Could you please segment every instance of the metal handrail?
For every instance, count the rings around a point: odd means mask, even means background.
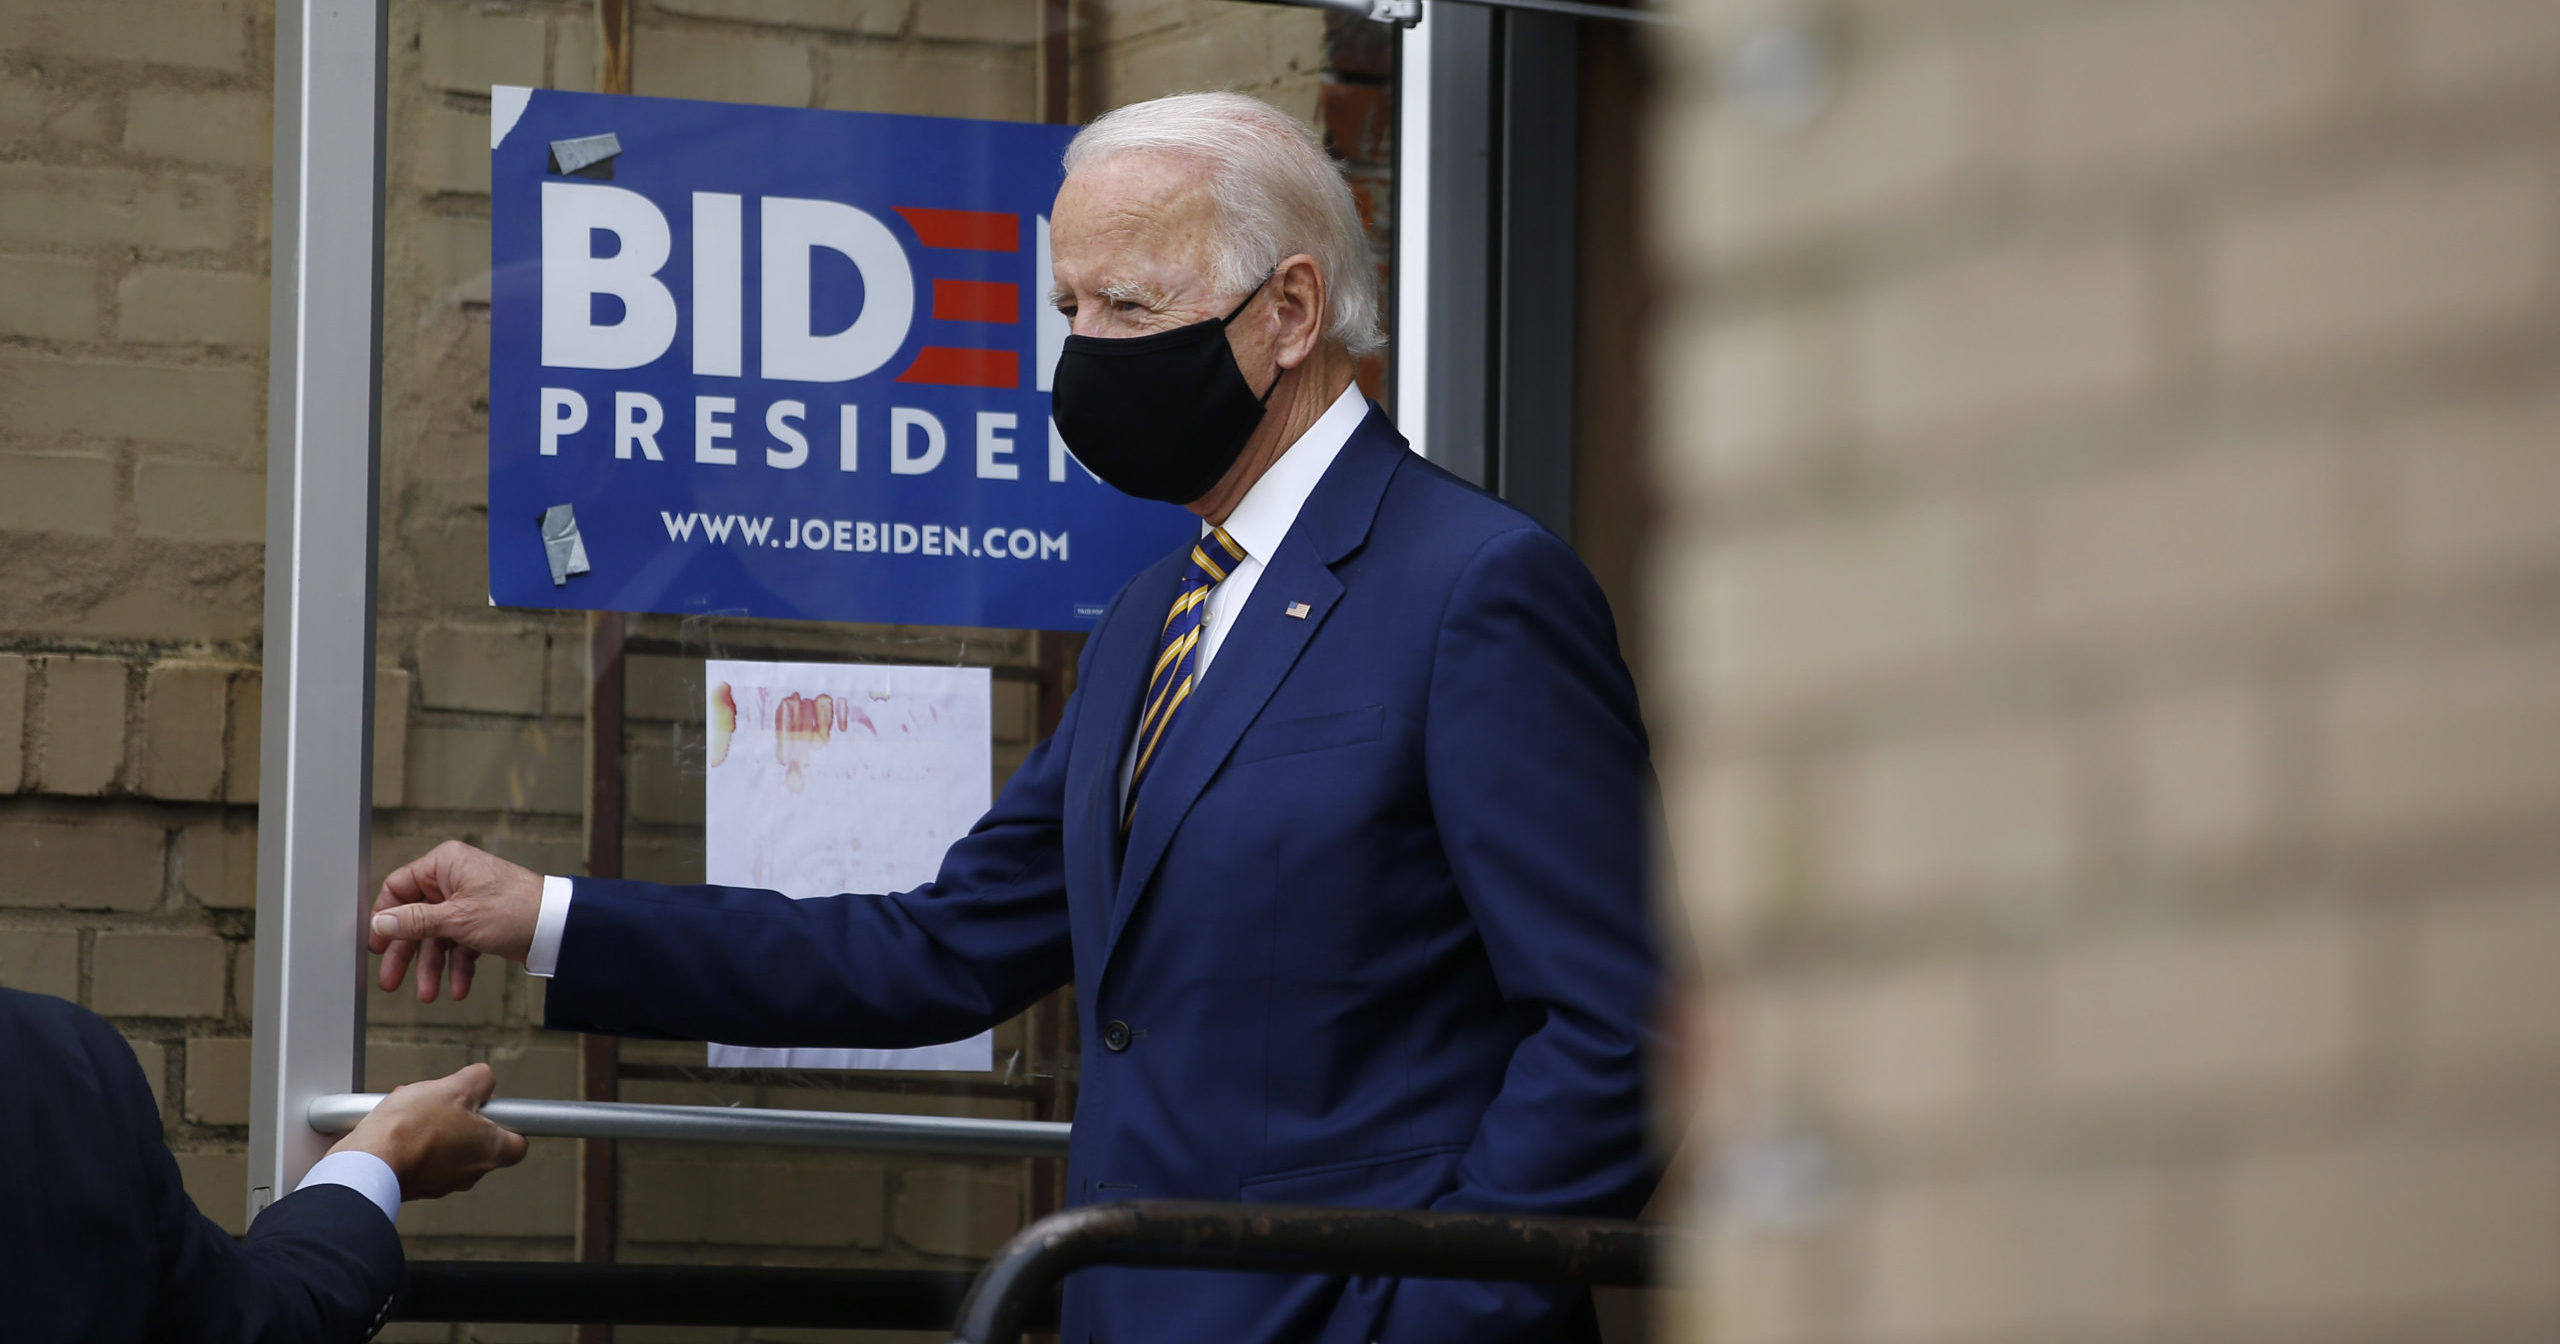
[[[501,1098],[488,1101],[481,1112],[495,1123],[528,1136],[832,1147],[953,1156],[1065,1158],[1071,1125],[1058,1122],[752,1108]],[[385,1094],[347,1093],[317,1096],[306,1110],[309,1127],[326,1135],[349,1131],[384,1098]]]
[[[1505,1216],[1497,1214],[1166,1201],[1130,1201],[1087,1206],[1042,1218],[1019,1233],[986,1265],[962,1306],[952,1344],[1015,1344],[1066,1275],[1080,1268],[1108,1265],[1634,1286],[1647,1286],[1670,1260],[1678,1232],[1628,1221]]]

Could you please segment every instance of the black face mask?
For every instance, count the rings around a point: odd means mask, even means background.
[[[1186,505],[1207,495],[1228,472],[1263,417],[1279,377],[1259,396],[1251,392],[1223,332],[1269,281],[1268,275],[1227,315],[1144,336],[1113,339],[1068,335],[1053,377],[1053,418],[1068,448],[1098,478],[1122,492],[1147,499]]]

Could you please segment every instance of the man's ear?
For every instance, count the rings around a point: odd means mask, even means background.
[[[1274,361],[1282,368],[1296,368],[1310,358],[1321,343],[1327,294],[1325,278],[1315,259],[1301,252],[1282,260],[1271,282],[1278,293],[1272,309],[1277,329],[1273,352]]]

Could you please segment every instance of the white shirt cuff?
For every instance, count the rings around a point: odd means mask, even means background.
[[[574,883],[567,877],[545,876],[537,920],[524,965],[530,975],[547,978],[555,973]]]
[[[399,1181],[395,1173],[380,1157],[368,1152],[348,1150],[328,1154],[315,1163],[296,1187],[297,1191],[324,1184],[336,1184],[355,1190],[380,1209],[387,1218],[396,1221],[402,1202]]]

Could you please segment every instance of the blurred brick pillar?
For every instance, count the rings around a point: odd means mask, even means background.
[[[1689,28],[1654,44],[1665,81],[1652,143],[1656,532],[1651,685],[1685,909],[1708,968],[1692,1030],[1690,1108],[1715,1139],[1695,1217],[1710,1236],[1677,1337],[1727,1340],[2504,1339],[2560,1336],[2560,7],[2543,0],[1842,0],[1808,12],[1837,80],[1817,117],[1795,124],[1716,68],[1787,4],[1688,0]]]

